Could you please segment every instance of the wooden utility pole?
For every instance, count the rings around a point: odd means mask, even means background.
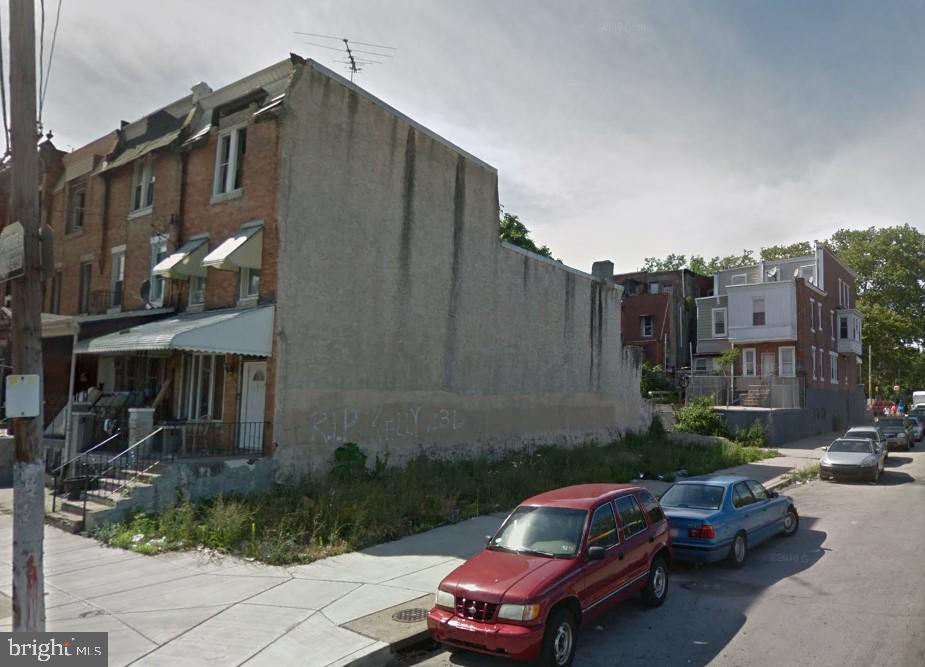
[[[12,171],[11,175],[12,219],[21,223],[24,229],[23,275],[12,282],[12,363],[14,374],[42,374],[41,321],[42,280],[38,216],[38,165],[37,142],[35,19],[34,0],[10,0],[9,31]],[[38,417],[15,419],[14,507],[12,604],[14,632],[45,632],[43,554],[44,520],[44,481],[43,418],[40,408]]]

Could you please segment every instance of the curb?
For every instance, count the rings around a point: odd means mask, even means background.
[[[343,667],[385,667],[391,664],[396,656],[397,652],[414,648],[419,645],[423,645],[432,640],[430,632],[425,629],[381,647],[375,651],[362,656],[348,662],[335,663]]]

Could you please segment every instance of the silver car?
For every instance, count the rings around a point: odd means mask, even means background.
[[[925,418],[921,415],[908,415],[907,420],[912,423],[913,433],[913,442],[920,442],[923,438],[923,425],[925,425]]]
[[[909,451],[913,443],[910,441],[911,431],[911,425],[904,417],[898,416],[886,416],[876,419],[876,425],[883,433],[887,441],[888,448],[892,449],[894,448]]]
[[[870,439],[883,454],[885,462],[889,459],[889,454],[887,441],[881,430],[876,426],[857,426],[850,429],[841,437],[842,439],[865,438]]]
[[[834,441],[825,449],[825,453],[820,462],[820,478],[825,479],[863,480],[877,482],[884,467],[884,451],[879,452],[872,441],[868,438],[841,438]]]

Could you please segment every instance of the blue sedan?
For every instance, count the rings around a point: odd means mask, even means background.
[[[704,479],[681,481],[671,486],[659,500],[669,521],[673,554],[679,559],[703,562],[710,562],[728,559],[733,566],[741,567],[746,560],[748,549],[775,535],[793,536],[799,527],[799,516],[791,498],[766,489],[757,481],[740,476],[715,476]]]

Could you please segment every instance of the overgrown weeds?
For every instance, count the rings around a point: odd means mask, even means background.
[[[273,564],[306,562],[421,532],[436,526],[514,507],[520,501],[539,492],[567,485],[591,482],[626,482],[643,474],[647,477],[661,475],[670,479],[674,472],[683,468],[692,476],[773,456],[774,452],[727,443],[713,446],[676,443],[667,439],[658,423],[648,432],[603,445],[589,444],[572,448],[544,447],[528,452],[513,453],[502,458],[479,457],[469,460],[446,461],[420,456],[402,468],[386,466],[381,460],[368,467],[365,453],[352,443],[340,447],[332,471],[324,477],[278,486],[266,492],[243,497],[220,497],[198,504],[182,502],[160,515],[137,515],[121,523],[96,529],[95,537],[108,544],[145,553],[201,547],[251,557]]]

